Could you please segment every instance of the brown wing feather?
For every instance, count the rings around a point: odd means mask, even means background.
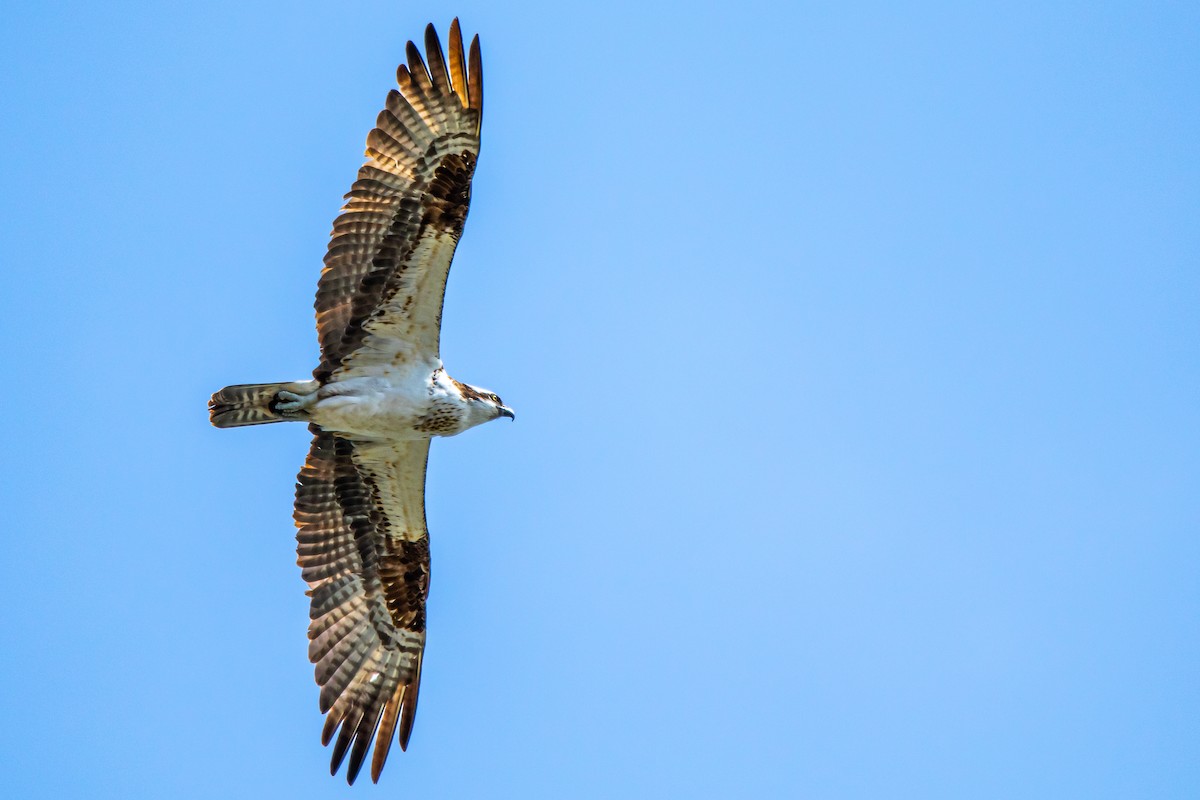
[[[321,381],[346,364],[349,357],[363,349],[369,352],[360,359],[393,359],[400,352],[437,357],[446,275],[465,221],[470,195],[470,184],[478,151],[482,97],[482,82],[477,36],[471,44],[469,72],[463,74],[461,32],[456,18],[450,29],[450,72],[432,24],[425,31],[428,67],[412,41],[405,46],[409,66],[401,65],[396,75],[401,92],[392,91],[367,140],[366,159],[334,225],[315,302],[322,361],[313,374]]]
[[[450,53],[450,75],[455,92],[462,106],[469,107],[469,97],[463,51],[461,32],[457,18],[451,24],[449,39]]]
[[[331,759],[331,772],[336,772],[348,753],[347,781],[353,784],[373,740],[372,779],[377,782],[399,720],[401,748],[407,745],[415,712],[425,637],[425,604],[429,583],[429,548],[424,516],[424,477],[429,441],[376,444],[353,442],[311,426],[314,437],[307,462],[298,476],[295,511],[299,563],[311,597],[310,654],[320,692],[320,709],[327,714],[321,742],[328,745],[337,733]]]

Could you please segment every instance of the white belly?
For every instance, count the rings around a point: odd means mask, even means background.
[[[398,380],[401,376],[372,376],[347,378],[322,387],[317,401],[309,410],[310,419],[323,429],[366,437],[394,440],[429,438],[431,433],[420,431],[420,423],[430,412],[435,403],[435,395],[431,381]]]

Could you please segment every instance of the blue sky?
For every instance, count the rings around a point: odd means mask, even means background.
[[[737,5],[414,3],[10,3],[0,30],[3,336],[8,346],[3,537],[7,563],[1,795],[20,798],[481,797],[1126,798],[1200,795],[1200,155],[1200,14],[1190,3],[768,4]],[[329,778],[305,636],[307,605],[295,560],[290,497],[309,438],[299,425],[220,432],[207,426],[206,397],[223,384],[303,378],[317,362],[310,304],[329,229],[407,40],[455,15],[483,38],[487,105],[472,211],[449,284],[442,355],[455,377],[498,390],[519,418],[434,444],[427,496],[434,568],[420,712],[409,752],[394,751],[379,789]]]

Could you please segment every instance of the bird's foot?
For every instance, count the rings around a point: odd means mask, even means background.
[[[280,390],[276,394],[271,404],[271,408],[278,413],[285,414],[296,413],[303,410],[309,406],[315,397],[315,395],[301,395],[285,390]]]

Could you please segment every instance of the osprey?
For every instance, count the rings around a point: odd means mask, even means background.
[[[310,596],[309,656],[320,688],[319,705],[326,717],[321,740],[327,746],[336,734],[330,773],[334,774],[348,753],[347,781],[353,784],[374,736],[371,776],[377,782],[395,734],[406,750],[416,710],[426,632],[425,610],[431,568],[423,497],[430,437],[455,435],[482,423],[514,414],[494,392],[456,381],[445,372],[439,354],[440,320],[448,271],[465,223],[479,144],[482,103],[482,73],[478,35],[472,40],[466,60],[457,18],[450,27],[448,60],[432,25],[424,30],[428,66],[412,41],[406,43],[407,64],[398,67],[399,92],[393,89],[367,140],[366,159],[334,224],[314,305],[322,360],[309,381],[226,386],[211,397],[210,420],[219,429],[292,420],[307,422],[313,435],[310,453],[298,477],[294,514],[298,543],[298,562]]]

